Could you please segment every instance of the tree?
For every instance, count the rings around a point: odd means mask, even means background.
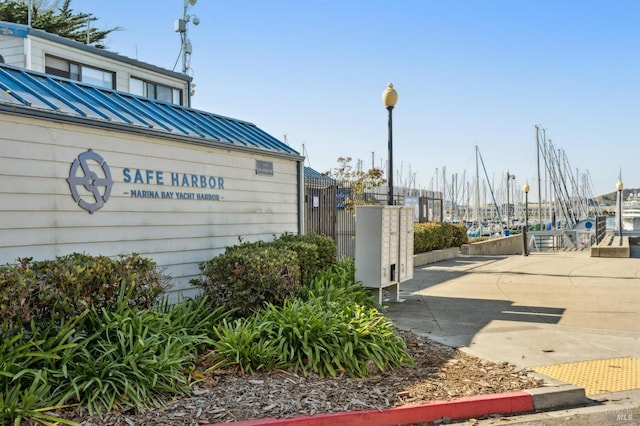
[[[89,13],[74,13],[70,6],[71,0],[64,0],[60,6],[60,1],[32,0],[31,19],[31,26],[57,35],[100,48],[105,48],[102,42],[109,33],[120,29],[119,27],[103,30],[99,30],[91,25],[99,19]],[[0,0],[0,21],[12,22],[27,25],[28,21],[29,4],[28,0]]]
[[[346,183],[350,191],[349,197],[345,198],[345,206],[351,210],[357,205],[373,204],[375,202],[369,196],[368,192],[372,189],[380,186],[386,183],[381,169],[377,168],[372,168],[367,171],[358,170],[354,170],[351,164],[352,158],[348,157],[341,157],[337,160],[340,165],[338,168],[330,172],[331,177],[343,183]]]

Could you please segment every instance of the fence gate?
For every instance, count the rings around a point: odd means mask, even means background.
[[[313,233],[333,238],[336,244],[338,258],[345,257],[355,258],[355,209],[349,200],[353,199],[353,188],[350,181],[338,181],[327,176],[310,176],[306,175],[304,180],[305,186],[304,208],[305,234]],[[429,191],[416,191],[415,196],[419,197],[419,222],[443,222],[443,205],[441,193]],[[387,195],[385,186],[368,191],[360,196],[368,204],[385,204]],[[405,205],[405,195],[401,195],[401,191],[409,195],[409,191],[400,188],[394,202],[398,205]]]
[[[350,195],[350,189],[327,177],[305,177],[305,234],[314,233],[333,238],[336,243],[338,259],[344,256],[353,258],[355,254],[355,222],[354,211],[346,207],[346,200]]]
[[[327,182],[321,179],[305,179],[305,234],[315,233],[321,235],[336,238],[336,204],[337,184],[327,184]]]
[[[443,222],[443,204],[441,194],[430,192],[425,195],[419,197],[419,222],[436,222],[440,223]]]

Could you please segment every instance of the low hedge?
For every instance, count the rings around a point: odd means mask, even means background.
[[[128,293],[128,303],[130,307],[151,308],[156,302],[158,297],[166,288],[169,278],[158,269],[155,262],[138,254],[124,255],[114,258],[76,253],[63,256],[59,256],[52,260],[35,261],[31,258],[20,259],[18,263],[0,266],[0,333],[7,337],[10,329],[16,326],[16,329],[29,328],[31,323],[47,325],[59,324],[80,315],[88,306],[98,309],[114,310],[122,293]]]
[[[336,246],[332,239],[315,235],[302,235],[284,234],[270,242],[261,241],[241,243],[227,248],[224,253],[200,264],[203,277],[191,280],[190,283],[203,289],[215,307],[221,305],[230,310],[234,310],[236,316],[246,317],[270,304],[281,306],[287,298],[292,297],[301,285],[309,283],[315,274],[329,267],[336,262]]]
[[[317,272],[324,270],[334,264],[337,259],[337,249],[334,240],[328,237],[320,236],[316,234],[304,235],[285,233],[273,241],[274,246],[280,248],[294,250],[297,254],[300,267],[301,279],[301,284],[308,284]]]
[[[414,225],[414,253],[421,253],[453,247],[459,247],[464,244],[468,243],[468,239],[465,226],[461,225],[445,223],[418,223]]]
[[[282,300],[292,295],[296,290],[300,282],[300,268],[297,255],[294,251],[263,244],[247,244],[228,248],[223,254],[201,263],[200,268],[203,274],[203,278],[191,279],[191,284],[201,287],[214,306],[224,306],[229,310],[237,310],[236,314],[240,316],[247,316],[260,309],[267,303],[282,303]]]

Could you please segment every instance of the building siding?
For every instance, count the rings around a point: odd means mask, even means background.
[[[12,37],[10,36],[0,35],[0,53],[3,57],[6,64],[21,67],[25,67],[25,50],[24,46],[25,40],[21,38]]]
[[[130,77],[134,77],[173,88],[182,90],[182,105],[188,105],[190,97],[188,92],[190,77],[105,50],[85,45],[81,43],[23,25],[0,21],[0,53],[3,57],[6,64],[43,73],[45,72],[45,55],[51,55],[86,65],[114,72],[115,76],[115,89],[125,92],[130,92]]]
[[[38,260],[75,252],[110,256],[134,252],[153,258],[172,278],[171,298],[193,294],[188,281],[199,275],[198,264],[223,252],[226,247],[237,244],[240,237],[246,241],[267,240],[285,232],[297,233],[299,228],[299,164],[295,159],[258,152],[249,152],[203,146],[140,135],[22,116],[0,114],[0,263],[11,263],[21,257],[33,257]],[[91,214],[79,207],[73,199],[67,180],[72,162],[90,148],[108,163],[113,182],[110,198],[102,208]],[[171,173],[212,177],[224,179],[224,189],[169,185]],[[135,190],[195,194],[218,194],[220,201],[137,198],[131,195]],[[125,169],[140,169],[144,178],[147,170],[163,173],[165,184],[125,182]],[[273,176],[256,174],[256,159],[273,163]],[[90,169],[100,169],[94,163]]]
[[[131,66],[121,62],[82,51],[47,40],[31,37],[32,51],[32,70],[45,73],[45,54],[56,56],[83,64],[114,72],[116,73],[116,90],[129,92],[129,80],[130,76],[144,79],[172,87],[179,88],[185,91],[187,88],[185,81],[139,68],[135,68]]]

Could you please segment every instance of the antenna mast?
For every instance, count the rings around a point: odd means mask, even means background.
[[[181,41],[182,65],[182,74],[188,74],[190,67],[190,58],[192,51],[192,46],[188,36],[188,23],[191,22],[195,25],[199,25],[200,21],[198,17],[194,15],[190,15],[187,13],[190,7],[194,6],[197,2],[197,0],[184,0],[183,17],[177,20],[174,25],[174,31],[180,33]]]

